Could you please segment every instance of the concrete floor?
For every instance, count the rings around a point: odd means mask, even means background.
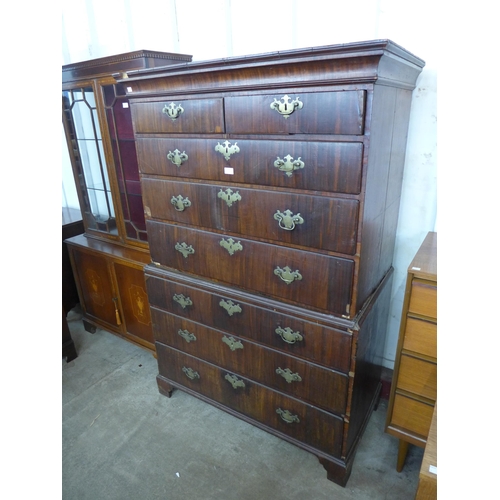
[[[159,394],[156,383],[157,363],[152,354],[103,330],[90,334],[84,330],[77,307],[68,314],[69,327],[79,356],[69,363],[62,360],[62,500],[192,500],[285,500],[362,499],[413,500],[416,491],[423,449],[410,446],[406,464],[401,474],[395,471],[398,441],[383,432],[388,401],[383,400],[372,416],[355,458],[352,474],[345,488],[327,480],[325,471],[315,456],[180,391],[175,391],[170,399]]]

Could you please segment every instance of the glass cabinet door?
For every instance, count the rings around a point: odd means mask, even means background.
[[[103,147],[103,142],[97,113],[95,93],[92,87],[88,86],[80,88],[63,91],[63,112],[67,133],[71,142],[72,154],[76,169],[80,191],[82,212],[87,228],[111,234],[118,234],[115,214]]]

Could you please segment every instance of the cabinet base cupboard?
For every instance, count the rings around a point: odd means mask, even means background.
[[[161,393],[170,397],[175,387],[317,455],[330,480],[345,486],[364,429],[380,396],[380,377],[391,290],[393,256],[412,91],[424,62],[391,41],[378,41],[320,47],[128,72],[123,82],[131,107],[151,260],[145,272],[159,370],[157,381]]]

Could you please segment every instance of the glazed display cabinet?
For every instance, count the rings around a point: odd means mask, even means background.
[[[338,45],[132,71],[122,79],[131,106],[151,260],[145,271],[159,370],[157,380],[160,393],[172,398],[178,388],[317,455],[329,478],[343,486],[347,483],[360,439],[380,396],[382,364],[389,310],[393,270],[392,266],[412,93],[424,62],[390,40]]]
[[[136,51],[62,66],[62,121],[71,161],[85,233],[66,240],[83,313],[83,321],[87,331],[94,332],[98,326],[152,350],[154,346],[149,307],[142,268],[150,261],[148,243],[132,123],[128,98],[122,84],[117,83],[115,77],[121,77],[125,71],[167,65],[191,60],[191,56],[148,51]]]

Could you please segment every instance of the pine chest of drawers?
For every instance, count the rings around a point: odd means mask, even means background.
[[[159,367],[159,391],[168,396],[177,387],[316,454],[332,480],[345,486],[350,473],[356,448],[379,395],[381,366],[391,288],[392,265],[412,90],[424,62],[390,41],[376,41],[177,65],[167,68],[130,72],[125,80],[132,112],[152,263],[145,268]]]

